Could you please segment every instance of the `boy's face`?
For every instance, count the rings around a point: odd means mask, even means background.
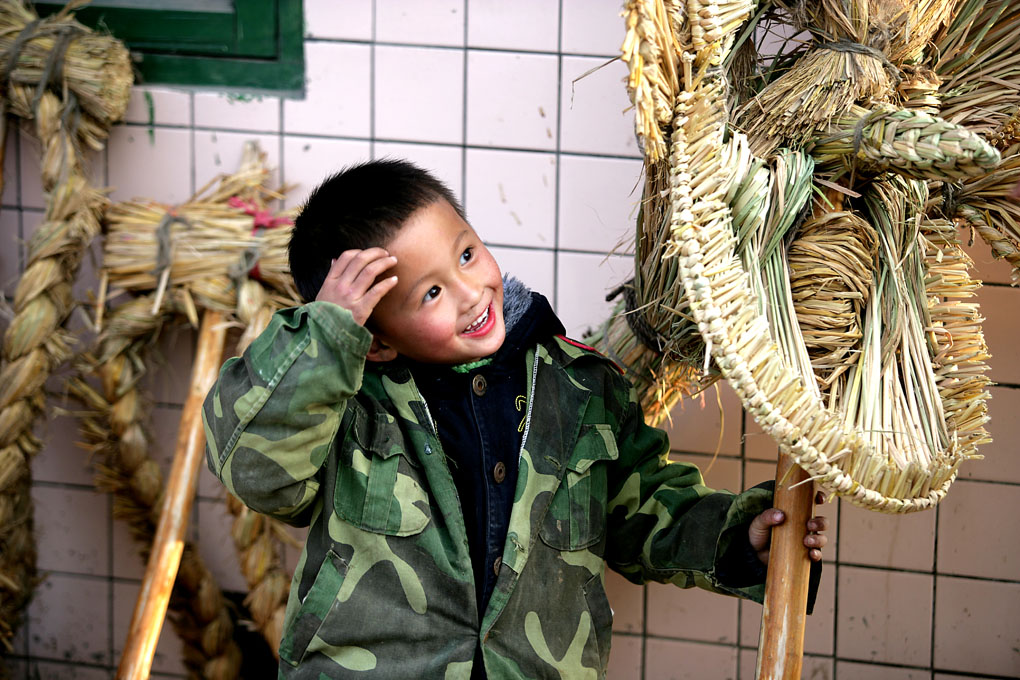
[[[495,353],[501,346],[505,338],[502,279],[498,265],[473,229],[457,213],[448,202],[440,200],[413,213],[385,248],[396,260],[395,266],[384,274],[399,277],[395,287],[387,293],[375,308],[370,320],[375,339],[368,359],[385,361],[394,358],[398,353],[416,361],[454,365],[470,362]]]

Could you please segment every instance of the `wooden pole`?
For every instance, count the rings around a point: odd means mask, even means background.
[[[783,524],[772,529],[771,543],[757,665],[757,680],[799,680],[801,676],[804,632],[810,573],[810,560],[807,547],[803,544],[807,520],[813,516],[814,486],[807,473],[793,462],[791,457],[781,452],[777,465],[774,506],[784,511],[785,517]],[[812,217],[842,210],[844,194],[833,189],[825,189],[824,200],[816,200],[812,208]]]
[[[204,432],[201,416],[201,408],[206,394],[216,379],[221,364],[226,328],[220,313],[208,309],[204,314],[199,335],[189,391],[182,414],[175,456],[163,499],[163,506],[146,570],[135,608],[117,675],[118,680],[146,680],[149,676],[154,652],[165,617],[170,596],[180,563],[184,542],[184,536],[195,494],[199,467],[204,458]]]
[[[780,454],[777,470],[774,506],[785,512],[785,521],[772,529],[772,534],[757,666],[757,680],[800,680],[801,674],[806,607],[809,586],[810,562],[808,551],[803,542],[806,529],[805,523],[812,517],[814,488],[806,472],[794,463],[788,455]]]

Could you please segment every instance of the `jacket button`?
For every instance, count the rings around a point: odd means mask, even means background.
[[[498,577],[500,569],[502,564],[502,560],[501,555],[494,560],[493,565],[493,570],[494,574]]]
[[[494,481],[498,484],[503,482],[506,476],[506,465],[501,461],[496,463],[493,470],[493,477]]]
[[[472,389],[477,396],[482,396],[485,394],[487,387],[487,383],[484,377],[480,374],[476,374],[472,380]]]

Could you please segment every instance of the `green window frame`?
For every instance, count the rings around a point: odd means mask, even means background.
[[[76,12],[77,19],[85,25],[110,34],[124,42],[130,49],[140,84],[170,84],[213,87],[229,90],[266,90],[300,97],[304,89],[303,13],[301,0],[94,0]],[[43,16],[58,11],[64,3],[36,2],[36,10]]]

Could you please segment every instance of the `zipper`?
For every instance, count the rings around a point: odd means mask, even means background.
[[[531,393],[529,394],[527,411],[525,423],[519,455],[519,460],[523,456],[523,452],[527,443],[528,436],[530,429],[532,413],[539,361],[539,347],[536,345],[532,374],[531,389]]]
[[[432,433],[438,442],[439,438],[438,435],[438,430],[432,417],[426,401],[414,381],[412,376],[412,385],[415,391],[415,395],[421,403],[429,420],[429,424],[432,429]]]

